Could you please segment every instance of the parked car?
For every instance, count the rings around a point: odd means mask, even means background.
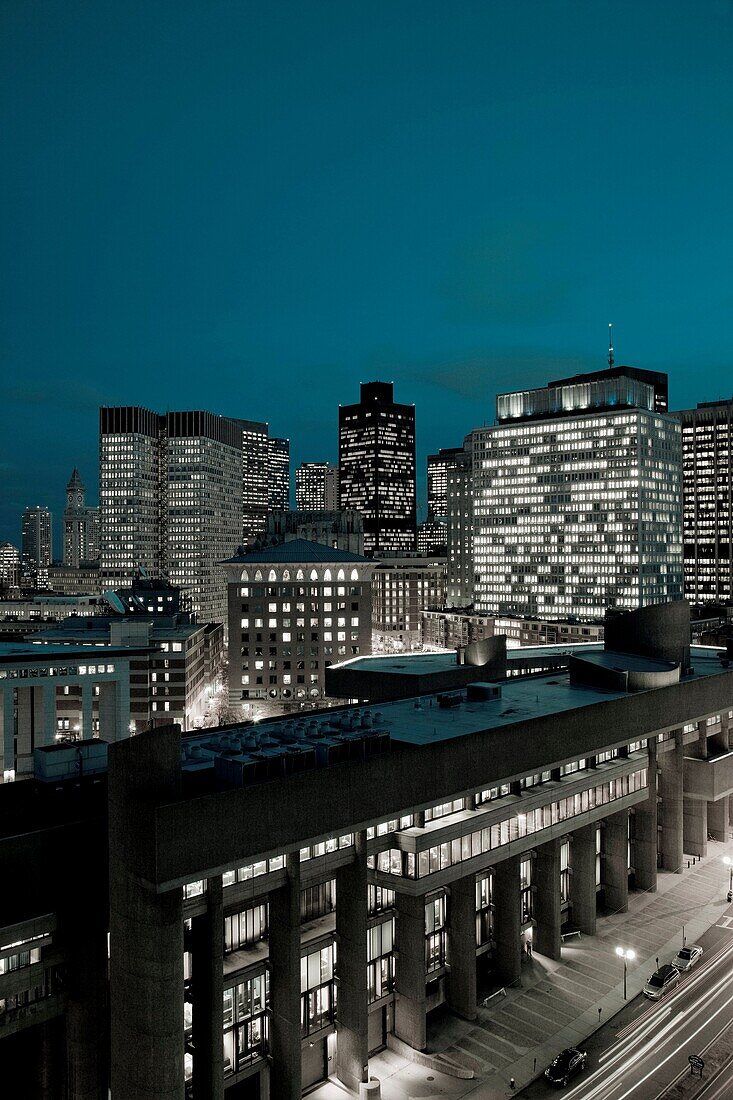
[[[643,990],[645,996],[655,1000],[663,996],[670,989],[675,987],[679,980],[680,973],[676,966],[669,964],[662,966],[650,976]]]
[[[690,970],[694,965],[703,956],[703,950],[698,944],[682,947],[673,961],[672,965],[682,972]]]
[[[587,1064],[587,1053],[575,1048],[567,1048],[557,1055],[545,1071],[545,1077],[551,1084],[563,1087],[567,1086],[571,1078],[584,1069]]]

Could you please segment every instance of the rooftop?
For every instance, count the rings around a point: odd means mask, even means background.
[[[135,647],[106,645],[102,647],[95,645],[57,645],[26,642],[0,642],[0,664],[37,663],[46,664],[55,658],[67,661],[71,658],[80,658],[89,657],[97,660],[112,656],[127,660],[133,655],[150,652],[150,647]]]
[[[220,564],[240,564],[301,563],[315,562],[322,563],[358,562],[365,563],[370,560],[359,555],[305,539],[299,538],[284,543],[243,551],[230,559],[226,559]]]

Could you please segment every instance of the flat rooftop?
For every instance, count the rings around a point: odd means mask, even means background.
[[[104,645],[60,645],[26,642],[0,642],[0,663],[37,663],[48,664],[55,659],[67,661],[71,658],[82,658],[87,657],[98,660],[108,657],[128,659],[132,656],[150,652],[151,647],[135,647]]]
[[[457,662],[455,649],[431,653],[399,654],[357,657],[331,667],[336,668],[345,668],[372,673],[398,673],[402,675],[424,676],[458,667]],[[526,646],[507,649],[506,654],[509,666],[514,661],[531,657],[552,657],[566,654],[593,651],[603,651],[603,642],[550,645]],[[477,682],[482,679],[482,666],[475,666]]]

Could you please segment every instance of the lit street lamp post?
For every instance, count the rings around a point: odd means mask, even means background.
[[[635,953],[632,949],[625,949],[620,946],[616,948],[616,954],[623,959],[624,967],[624,976],[623,997],[625,1001],[627,998],[627,963],[632,961],[636,958]]]

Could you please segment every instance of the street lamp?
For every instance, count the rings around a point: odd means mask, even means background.
[[[624,984],[623,995],[625,1001],[627,998],[627,963],[633,961],[636,957],[633,949],[625,949],[619,946],[616,949],[616,954],[623,959],[624,967]]]
[[[729,867],[729,898],[733,891],[733,861],[730,857],[726,856],[723,859],[724,864]]]

